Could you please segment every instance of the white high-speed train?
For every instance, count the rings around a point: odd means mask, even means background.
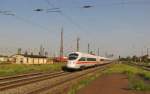
[[[80,52],[73,52],[69,54],[67,64],[67,68],[72,69],[81,69],[86,67],[90,67],[103,64],[110,63],[111,61],[111,59],[103,57],[93,55],[89,54],[85,54]]]

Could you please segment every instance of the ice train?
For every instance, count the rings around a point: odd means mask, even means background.
[[[111,63],[112,60],[111,59],[99,56],[91,55],[92,54],[87,54],[79,52],[73,52],[69,54],[67,63],[66,67],[67,65],[67,68],[72,69],[83,69],[83,68],[95,66],[108,63]]]

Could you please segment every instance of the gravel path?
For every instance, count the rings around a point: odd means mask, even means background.
[[[79,90],[77,94],[150,94],[150,92],[139,92],[133,91],[128,89],[128,85],[129,83],[127,78],[128,77],[122,74],[113,74],[111,75],[106,75],[99,78],[91,83],[91,84],[84,88],[80,90]]]

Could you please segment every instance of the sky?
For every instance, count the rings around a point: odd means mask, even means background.
[[[141,55],[146,53],[146,48],[150,48],[150,0],[0,0],[0,11],[10,11],[9,13],[15,14],[14,16],[10,15],[5,15],[2,13],[0,13],[0,53],[6,55],[10,55],[15,54],[18,48],[22,48],[23,51],[27,51],[36,53],[40,50],[40,45],[44,45],[43,46],[47,52],[48,51],[49,55],[58,55],[60,46],[60,35],[61,29],[63,26],[64,34],[64,49],[65,55],[72,51],[76,51],[76,38],[80,36],[80,52],[87,52],[87,46],[89,42],[91,50],[96,52],[99,47],[100,51],[100,55],[105,56],[105,54],[114,54],[117,58],[120,54],[122,56]],[[61,13],[57,12],[47,12],[47,9],[51,9],[53,8],[59,8],[61,11]],[[90,8],[82,8],[86,5],[94,6]],[[36,9],[43,9],[43,11],[32,11]]]

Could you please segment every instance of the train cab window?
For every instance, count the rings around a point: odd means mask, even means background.
[[[73,53],[69,55],[69,60],[74,60],[78,58],[78,54],[74,53]]]
[[[87,58],[87,61],[96,61],[96,58]]]
[[[86,61],[86,58],[84,57],[82,57],[78,60],[81,61]]]

